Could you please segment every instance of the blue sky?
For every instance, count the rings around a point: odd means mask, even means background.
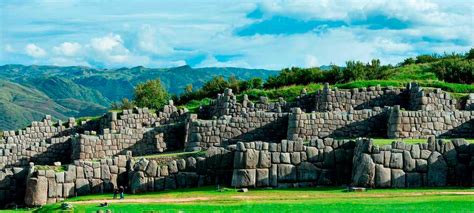
[[[384,1],[380,0],[315,1],[311,0],[265,1],[175,1],[141,0],[136,1],[48,0],[38,1],[2,0],[0,4],[0,64],[42,64],[66,66],[79,65],[103,68],[129,67],[142,65],[148,67],[170,67],[188,64],[193,67],[224,66],[276,69],[293,66],[311,67],[332,64],[343,65],[346,60],[368,61],[377,57],[384,63],[398,63],[404,58],[420,54],[465,52],[474,46],[474,8],[472,0],[429,1],[417,0]]]

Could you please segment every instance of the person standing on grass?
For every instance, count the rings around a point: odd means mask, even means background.
[[[124,199],[124,188],[125,187],[121,186],[119,188],[120,199]]]
[[[119,192],[118,188],[115,188],[114,190],[113,199],[116,199]]]

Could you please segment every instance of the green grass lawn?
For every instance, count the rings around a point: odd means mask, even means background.
[[[201,188],[163,192],[157,192],[134,195],[126,195],[125,202],[110,203],[108,207],[97,207],[105,199],[110,199],[112,195],[91,195],[73,198],[66,201],[74,205],[74,212],[94,212],[109,209],[113,212],[317,212],[321,211],[326,212],[438,212],[469,212],[474,210],[474,190],[465,188],[444,188],[434,189],[430,188],[412,189],[378,189],[365,192],[347,192],[342,188],[311,188],[289,189],[251,189],[246,193],[241,193],[231,189],[219,192],[212,187]],[[60,210],[60,203],[48,205],[34,211],[37,212],[51,212]],[[197,199],[191,201],[185,199]]]

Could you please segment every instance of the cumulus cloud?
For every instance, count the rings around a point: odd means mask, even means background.
[[[25,50],[26,54],[34,58],[38,58],[45,57],[47,54],[45,50],[35,44],[31,43],[26,45]]]
[[[53,47],[53,51],[57,54],[67,56],[75,56],[79,53],[80,53],[82,47],[79,43],[75,42],[65,42],[57,46]]]
[[[93,38],[91,39],[90,46],[95,50],[99,52],[109,52],[116,51],[121,52],[123,51],[128,52],[128,50],[127,49],[123,47],[123,41],[120,35],[111,33],[103,37],[99,37]]]
[[[148,56],[144,55],[140,55],[132,53],[126,46],[125,48],[124,42],[120,34],[109,33],[108,35],[101,37],[96,37],[92,38],[87,46],[91,53],[90,59],[94,61],[104,61],[100,63],[108,66],[113,65],[118,66],[141,65],[145,65],[149,64],[150,60]]]
[[[149,25],[143,25],[138,33],[137,40],[139,49],[145,52],[148,52],[153,54],[162,55],[168,55],[172,53],[173,52],[173,48],[169,46],[168,45],[164,40],[164,37],[162,33],[157,31],[158,30],[154,28]]]

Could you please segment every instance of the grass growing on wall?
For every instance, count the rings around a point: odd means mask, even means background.
[[[389,139],[381,138],[377,138],[372,140],[375,145],[385,145],[390,144],[394,141],[401,141],[407,144],[411,144],[426,143],[428,139]],[[469,143],[474,143],[474,139],[464,139]],[[451,140],[449,139],[442,139],[446,141]]]
[[[246,193],[240,193],[233,189],[217,191],[215,187],[206,187],[202,188],[185,189],[163,192],[154,192],[135,195],[126,195],[125,200],[115,203],[111,201],[112,194],[90,195],[73,198],[65,201],[73,205],[75,212],[90,212],[105,211],[109,208],[113,212],[197,212],[270,212],[274,211],[281,212],[379,212],[405,212],[409,211],[424,212],[436,212],[448,210],[454,212],[468,212],[474,209],[474,196],[469,194],[473,192],[468,188],[443,188],[389,189],[376,189],[365,192],[346,192],[344,188],[334,187],[285,189],[251,189]],[[35,212],[50,212],[60,210],[60,203],[47,205]],[[109,201],[109,207],[98,207],[99,203]]]
[[[203,106],[209,105],[211,101],[211,99],[209,98],[205,98],[201,100],[193,100],[189,101],[186,105],[180,106],[186,108],[192,113],[196,113],[198,112],[200,107]]]
[[[307,85],[294,85],[282,87],[274,89],[254,89],[248,90],[239,95],[238,98],[240,100],[244,99],[242,98],[243,94],[247,94],[250,100],[258,100],[262,96],[268,97],[271,101],[277,101],[279,97],[281,97],[286,101],[295,101],[297,96],[301,95],[301,91],[306,88],[307,93],[313,93],[322,88],[322,84],[309,84]]]
[[[66,166],[64,165],[59,166],[45,165],[35,165],[35,169],[40,170],[51,170],[51,169],[55,171],[57,173],[66,171]]]
[[[192,156],[201,156],[205,155],[206,152],[204,151],[200,151],[186,152],[178,151],[176,152],[170,152],[158,154],[149,155],[141,156],[137,156],[133,158],[136,159],[145,158],[149,159],[170,158],[182,158]]]

